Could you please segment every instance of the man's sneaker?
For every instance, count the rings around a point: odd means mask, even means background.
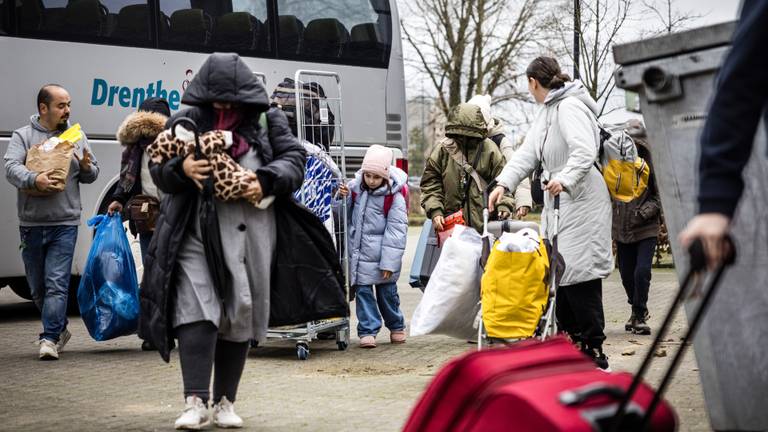
[[[220,402],[214,405],[214,410],[213,417],[215,425],[221,428],[241,428],[243,425],[243,419],[237,415],[234,410],[234,405],[224,396],[220,401]]]
[[[59,356],[56,344],[48,339],[40,339],[38,343],[39,343],[40,347],[39,352],[39,360],[58,360]]]
[[[634,326],[635,315],[633,311],[625,324],[625,331],[629,332],[633,332]]]
[[[56,345],[57,350],[59,353],[63,351],[63,349],[70,339],[72,335],[70,331],[66,328],[60,333],[59,337],[59,341]]]
[[[642,316],[636,317],[632,324],[634,334],[643,335],[651,335],[651,327],[647,324],[647,320],[650,318],[650,314],[646,311]]]
[[[188,396],[185,401],[185,408],[182,414],[175,422],[175,429],[180,430],[199,430],[210,425],[210,420],[208,410],[206,404],[198,396]]]

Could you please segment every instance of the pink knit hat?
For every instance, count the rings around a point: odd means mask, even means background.
[[[363,160],[361,168],[365,172],[375,174],[387,179],[389,178],[389,168],[391,165],[393,154],[391,150],[383,146],[375,144],[369,147]]]

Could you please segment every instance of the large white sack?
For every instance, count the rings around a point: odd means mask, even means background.
[[[410,335],[442,334],[463,339],[470,339],[476,337],[476,331],[473,327],[474,320],[479,310],[481,270],[479,264],[482,247],[481,237],[474,229],[468,228],[454,233],[445,243],[439,259],[425,289],[424,294],[413,315],[410,326]]]

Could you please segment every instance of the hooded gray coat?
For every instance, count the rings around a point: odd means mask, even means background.
[[[351,285],[374,285],[383,283],[394,282],[398,280],[406,244],[408,223],[405,198],[400,190],[407,185],[407,174],[398,168],[390,166],[389,188],[383,186],[373,191],[366,191],[361,188],[362,179],[362,171],[358,171],[354,180],[350,182],[349,187],[355,199],[348,199],[351,206],[348,240],[349,246]],[[385,197],[388,193],[393,195],[392,204],[386,216],[384,214]],[[393,275],[388,279],[383,279],[382,270],[392,271]]]
[[[542,180],[550,179],[560,181],[564,188],[560,202],[560,217],[558,235],[559,251],[564,258],[566,267],[560,284],[565,286],[607,277],[613,270],[611,227],[612,210],[609,194],[603,178],[594,164],[597,158],[599,138],[599,130],[595,117],[598,111],[596,104],[582,84],[578,81],[568,83],[561,89],[550,91],[523,144],[514,154],[496,180],[501,184],[512,190],[541,164],[543,168]],[[545,192],[545,202],[542,217],[542,229],[546,238],[551,238],[554,220],[553,197]]]

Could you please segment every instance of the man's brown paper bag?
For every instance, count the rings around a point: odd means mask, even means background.
[[[44,151],[41,145],[34,145],[28,150],[26,160],[26,167],[31,171],[39,173],[49,170],[53,170],[48,176],[53,182],[50,192],[43,192],[33,189],[24,191],[33,195],[47,195],[54,192],[60,192],[64,190],[70,167],[75,147],[70,141],[62,141],[49,151]]]

